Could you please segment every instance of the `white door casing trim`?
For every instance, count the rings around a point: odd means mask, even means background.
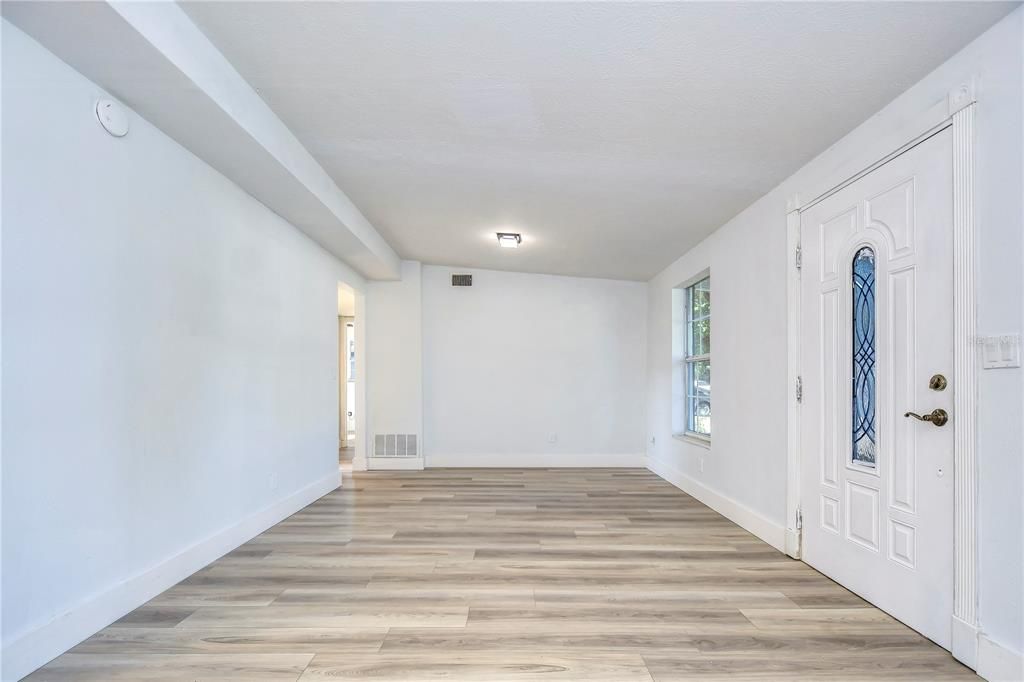
[[[800,484],[801,474],[800,443],[801,439],[800,404],[802,385],[800,362],[802,347],[801,341],[800,280],[800,210],[794,207],[787,212],[787,251],[789,261],[787,265],[787,351],[788,383],[787,390],[789,397],[787,403],[787,502],[785,553],[796,560],[802,557],[802,523],[800,505]]]
[[[830,177],[816,182],[810,201],[802,202],[798,193],[787,201],[787,329],[789,397],[787,416],[787,493],[786,554],[800,559],[802,534],[799,520],[801,500],[800,403],[797,398],[800,378],[801,325],[799,252],[800,238],[800,216],[803,211],[945,128],[953,128],[953,224],[954,406],[954,608],[952,619],[952,655],[963,663],[976,670],[978,646],[977,607],[977,472],[976,431],[977,414],[976,333],[974,178],[974,114],[977,98],[973,80],[950,90],[947,102],[931,108],[915,121],[878,141],[857,159],[857,165],[848,164]]]
[[[972,668],[977,668],[977,528],[976,523],[977,495],[977,467],[976,436],[977,408],[975,248],[974,193],[974,116],[976,99],[973,84],[967,84],[953,90],[948,98],[953,131],[953,201],[954,357],[954,557],[954,631],[973,630],[973,636],[963,637],[953,643],[953,655]]]

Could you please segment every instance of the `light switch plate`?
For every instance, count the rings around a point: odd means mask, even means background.
[[[982,369],[994,369],[1015,368],[1021,366],[1020,354],[1021,339],[1019,334],[1008,334],[1010,335],[989,336],[981,337],[980,344],[982,348]]]

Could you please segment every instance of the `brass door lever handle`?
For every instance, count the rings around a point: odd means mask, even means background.
[[[935,409],[930,414],[920,415],[913,412],[906,412],[904,416],[907,417],[912,417],[920,421],[929,422],[938,427],[945,425],[949,421],[948,413],[942,409]]]

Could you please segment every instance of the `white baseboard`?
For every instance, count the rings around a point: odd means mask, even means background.
[[[422,470],[424,467],[424,460],[420,457],[367,457],[366,470]]]
[[[1024,678],[1024,657],[1021,652],[1013,651],[989,639],[984,633],[978,636],[977,655],[977,666],[976,670],[979,676],[990,682],[1021,682]]]
[[[302,489],[150,568],[82,602],[48,623],[19,636],[3,646],[1,680],[11,682],[20,679],[195,572],[338,487],[340,483],[340,474],[333,472]]]
[[[427,457],[427,468],[532,468],[639,467],[644,467],[644,456],[638,453],[600,454],[562,454],[542,453],[520,454],[432,454]]]
[[[960,662],[972,669],[977,669],[977,662],[979,635],[977,627],[964,621],[953,615],[951,633],[951,654]]]
[[[980,677],[991,682],[1021,682],[1024,678],[1024,656],[1019,652],[1014,651],[995,642],[975,626],[965,622],[954,616],[952,620],[952,641],[951,652],[954,657],[966,666],[975,670]]]
[[[764,541],[781,552],[786,552],[786,529],[783,525],[773,522],[759,513],[724,495],[707,487],[680,471],[676,467],[649,456],[646,461],[648,469]]]

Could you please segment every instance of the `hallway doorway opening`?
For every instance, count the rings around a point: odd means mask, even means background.
[[[356,367],[357,341],[356,293],[350,286],[339,283],[338,290],[338,397],[339,401],[338,420],[338,450],[339,464],[343,471],[351,471],[356,454],[357,434],[357,381],[358,375]]]

